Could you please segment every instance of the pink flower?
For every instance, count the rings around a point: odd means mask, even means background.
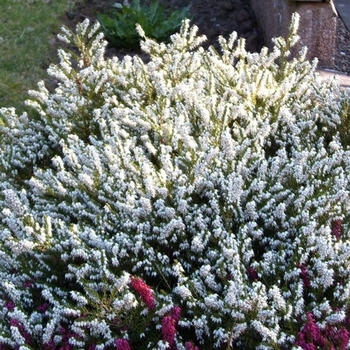
[[[332,343],[335,346],[331,348],[333,349],[342,350],[346,350],[349,342],[349,333],[347,329],[343,326],[337,326],[329,325],[325,328],[324,332],[324,336],[327,341]]]
[[[11,319],[10,322],[10,326],[13,326],[18,328],[21,327],[19,321],[16,319]]]
[[[312,313],[308,312],[307,315],[307,320],[301,332],[298,333],[298,341],[294,344],[300,346],[304,350],[315,350],[319,348],[323,348],[325,340],[322,334],[320,329],[316,323],[314,317]]]
[[[304,287],[309,288],[311,285],[311,283],[308,275],[306,266],[303,264],[299,264],[298,267],[300,268],[301,272],[300,271],[300,276],[303,281]]]
[[[23,287],[28,288],[29,288],[33,285],[33,281],[29,280],[23,283]]]
[[[145,303],[149,310],[151,310],[155,309],[156,305],[156,304],[152,289],[140,278],[136,277],[131,277],[130,287],[139,295],[144,303]]]
[[[162,334],[163,338],[170,346],[171,347],[175,344],[176,328],[176,322],[174,318],[170,315],[171,316],[167,316],[162,319]]]
[[[336,332],[335,336],[335,340],[336,340],[339,347],[338,348],[338,349],[343,350],[347,349],[347,346],[349,342],[349,332],[343,327]]]
[[[349,341],[350,335],[348,330],[343,326],[337,326],[327,325],[326,328],[321,328],[317,325],[311,312],[307,312],[307,320],[301,331],[298,334],[298,338],[295,344],[305,350],[327,349],[332,350],[343,350],[347,349]]]
[[[25,344],[28,345],[32,345],[32,340],[30,335],[25,329],[21,323],[16,319],[11,319],[10,322],[10,326],[12,327],[16,327],[25,340]]]
[[[177,306],[176,306],[171,309],[170,314],[171,315],[165,316],[162,320],[162,336],[165,341],[169,344],[171,348],[174,348],[175,344],[175,338],[177,331],[177,325],[181,315],[181,308]]]
[[[253,268],[251,267],[247,269],[247,273],[248,277],[251,281],[254,281],[258,279],[258,274],[256,270]]]
[[[116,348],[118,350],[131,350],[130,344],[129,343],[127,339],[120,338],[115,340]]]
[[[49,306],[49,304],[45,302],[44,304],[37,306],[37,311],[44,313],[48,308]]]
[[[8,309],[9,311],[13,311],[15,307],[15,303],[13,301],[9,300],[10,301],[5,302],[4,307]]]
[[[181,308],[178,306],[176,306],[172,308],[170,314],[174,319],[176,322],[176,323],[180,320],[181,314]]]
[[[342,220],[336,220],[332,222],[331,227],[331,231],[332,235],[333,235],[338,239],[340,238],[341,234],[342,224]]]
[[[186,342],[185,344],[186,350],[199,350],[199,349],[196,345],[195,346],[193,342]]]

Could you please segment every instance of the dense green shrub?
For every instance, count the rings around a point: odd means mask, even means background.
[[[201,48],[204,37],[196,37],[196,29],[185,20],[179,33],[172,36],[169,44],[159,44],[146,38],[141,46],[151,57],[146,65],[139,57],[104,59],[105,43],[96,25],[91,28],[87,20],[78,26],[76,35],[65,29],[60,39],[78,45],[80,56],[59,50],[61,64],[50,66],[49,73],[60,82],[53,94],[40,82],[38,91],[31,91],[33,114],[17,116],[12,108],[1,110],[1,191],[0,290],[3,306],[0,310],[0,345],[6,349],[315,349],[345,349],[349,341],[350,262],[349,223],[349,152],[347,148],[347,133],[341,120],[347,120],[349,97],[334,84],[319,82],[314,65],[306,61],[304,51],[296,58],[289,58],[290,48],[296,40],[297,16],[294,16],[289,39],[276,38],[273,52],[263,48],[260,54],[246,52],[243,41],[232,34],[228,41],[220,38],[223,54]]]

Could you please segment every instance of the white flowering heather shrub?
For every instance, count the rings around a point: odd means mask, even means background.
[[[142,48],[151,58],[147,64],[137,57],[104,59],[106,44],[96,25],[92,26],[86,21],[78,26],[76,35],[64,28],[60,39],[79,48],[79,55],[59,50],[60,64],[51,66],[48,73],[59,81],[55,92],[49,92],[41,82],[38,91],[31,91],[33,112],[19,116],[10,108],[1,110],[1,162],[0,297],[0,349],[176,349],[180,350],[243,349],[347,349],[350,336],[350,278],[349,185],[350,153],[348,149],[350,97],[331,83],[322,83],[315,72],[315,65],[306,61],[304,51],[296,58],[290,58],[289,51],[297,39],[295,15],[288,39],[277,38],[272,52],[249,53],[233,33],[228,41],[220,38],[222,53],[200,47],[205,38],[196,36],[196,28],[184,20],[180,33],[173,35],[168,45],[144,38]]]

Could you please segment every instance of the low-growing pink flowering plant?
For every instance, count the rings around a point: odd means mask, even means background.
[[[55,91],[49,91],[42,81],[27,103],[29,112],[18,115],[12,107],[0,109],[0,205],[0,349],[123,349],[175,349],[179,350],[236,349],[347,349],[349,345],[350,319],[350,279],[349,186],[350,154],[347,141],[349,137],[344,123],[349,117],[350,97],[333,82],[321,82],[315,69],[316,65],[305,60],[305,50],[293,59],[289,53],[297,38],[296,31],[298,18],[295,14],[288,39],[277,38],[272,52],[265,48],[259,53],[248,53],[234,32],[228,40],[220,38],[222,52],[202,48],[203,37],[196,35],[197,28],[184,21],[180,32],[173,35],[169,44],[159,43],[144,37],[141,46],[151,59],[146,64],[138,57],[104,58],[105,42],[97,24],[92,26],[86,21],[78,25],[76,34],[64,28],[60,37],[69,46],[76,45],[80,52],[78,56],[68,50],[59,50],[60,64],[51,66],[47,72],[59,82]]]

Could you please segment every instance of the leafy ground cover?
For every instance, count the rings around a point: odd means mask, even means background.
[[[136,48],[140,48],[140,37],[136,29],[136,24],[140,25],[143,29],[147,37],[153,38],[159,42],[165,42],[169,40],[170,35],[175,33],[180,29],[182,21],[187,18],[191,19],[190,5],[180,10],[174,9],[170,11],[166,6],[157,0],[144,4],[138,0],[134,0],[128,4],[114,4],[114,13],[110,15],[99,13],[98,20],[105,37],[110,46],[118,47]]]

